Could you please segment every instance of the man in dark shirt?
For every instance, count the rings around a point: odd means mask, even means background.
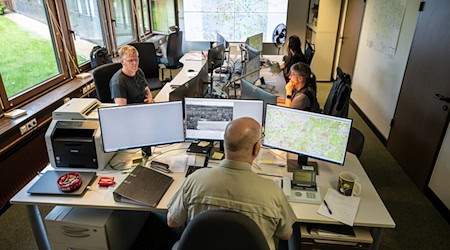
[[[139,54],[135,47],[128,45],[124,45],[119,51],[119,55],[122,68],[113,75],[110,82],[110,86],[112,98],[116,104],[123,105],[131,103],[150,103],[154,101],[143,72],[139,67]]]

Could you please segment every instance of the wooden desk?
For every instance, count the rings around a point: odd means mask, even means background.
[[[147,207],[113,201],[112,191],[125,179],[127,175],[120,172],[109,170],[103,171],[98,171],[97,175],[103,175],[114,176],[116,183],[114,187],[106,188],[97,187],[98,180],[96,180],[90,189],[82,197],[71,197],[36,195],[27,194],[27,190],[38,180],[39,176],[34,178],[11,199],[11,204],[19,204],[26,205],[28,210],[28,214],[36,240],[40,249],[48,249],[49,244],[38,206],[41,205],[57,205],[109,209],[133,210],[144,211],[158,210],[163,211],[167,210],[167,205],[170,199],[180,187],[184,179],[184,173],[174,173],[170,175],[175,179],[156,208]],[[319,174],[317,177],[317,183],[321,189],[323,198],[328,188],[337,188],[338,173],[342,171],[351,171],[360,177],[362,188],[360,205],[355,219],[354,226],[367,227],[371,229],[374,240],[374,250],[379,246],[381,228],[395,228],[395,223],[375,189],[356,156],[347,152],[346,163],[342,166],[317,160],[319,168]],[[317,213],[319,205],[298,203],[290,203],[297,217],[297,222],[308,223],[339,224],[340,223]],[[181,143],[155,150],[156,155],[160,152],[168,152],[161,155],[161,157],[172,155],[179,155],[186,154],[186,149],[189,143]],[[260,172],[282,176],[287,176],[292,177],[292,173],[287,172],[285,167],[281,167],[273,165],[260,165],[261,169],[252,168],[256,172]],[[277,150],[276,154],[286,158],[286,153]],[[50,165],[45,170],[53,169]],[[210,164],[214,167],[218,164]],[[180,150],[171,150],[176,148]]]

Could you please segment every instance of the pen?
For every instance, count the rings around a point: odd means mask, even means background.
[[[324,200],[324,203],[328,210],[329,214],[332,214],[332,212],[329,206],[328,207],[328,202],[327,204],[326,200]]]

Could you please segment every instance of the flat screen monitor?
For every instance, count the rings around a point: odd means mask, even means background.
[[[217,33],[217,37],[216,42],[217,45],[222,45],[220,44],[224,45],[225,50],[226,49],[229,47],[229,43],[226,40],[221,34]]]
[[[222,141],[227,124],[234,119],[242,117],[250,117],[256,120],[260,124],[262,124],[263,116],[263,100],[248,100],[226,99],[189,98],[185,98],[185,110],[186,132],[186,139],[192,139],[211,140]]]
[[[169,101],[175,101],[182,100],[186,97],[203,97],[207,91],[208,83],[208,65],[204,63],[204,65],[196,76],[190,79],[189,81],[178,87],[176,89],[169,93]]]
[[[243,71],[241,75],[242,78],[252,83],[255,83],[260,77],[260,58],[258,57],[254,57],[245,63]]]
[[[264,138],[263,145],[314,158],[331,162],[342,165],[344,164],[352,122],[351,119],[337,117],[272,105],[268,104],[266,108]]]
[[[277,101],[277,96],[273,94],[268,92],[261,88],[244,79],[241,79],[240,90],[241,88],[241,99],[252,99],[263,100],[265,107],[267,104],[271,104],[276,105]]]
[[[208,72],[212,72],[212,70],[217,69],[215,68],[221,67],[224,61],[225,57],[224,53],[225,51],[225,46],[222,44],[221,44],[214,47],[210,49],[209,48],[207,61],[208,67]]]
[[[131,105],[103,108],[98,109],[103,146],[105,152],[112,152],[120,150],[180,142],[184,141],[183,105],[181,101],[171,102]]]
[[[260,59],[260,57],[261,51],[258,50],[252,47],[247,47],[247,60],[253,60],[251,59],[256,58]]]
[[[260,33],[253,35],[247,38],[246,43],[248,45],[258,50],[258,51],[262,51],[263,49],[263,33]]]

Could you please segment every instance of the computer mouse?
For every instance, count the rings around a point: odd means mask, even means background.
[[[196,72],[192,69],[189,69],[188,72]]]

